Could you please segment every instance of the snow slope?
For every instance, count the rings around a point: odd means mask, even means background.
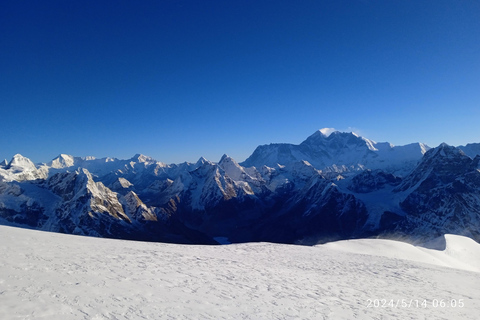
[[[0,319],[261,319],[477,319],[480,312],[480,276],[478,272],[462,270],[471,263],[478,263],[479,244],[462,237],[446,236],[447,257],[458,260],[459,265],[447,267],[441,262],[425,263],[424,258],[412,259],[412,256],[427,257],[436,250],[421,249],[392,241],[367,240],[343,242],[312,247],[262,243],[254,243],[220,246],[191,246],[103,239],[43,232],[0,226]],[[464,261],[460,250],[466,247],[478,260]]]
[[[382,239],[360,239],[339,241],[325,244],[321,246],[331,249],[359,254],[365,254],[398,259],[408,260],[471,271],[480,272],[480,245],[472,239],[466,237],[455,235],[445,235],[427,243],[425,246],[415,246],[404,242]]]

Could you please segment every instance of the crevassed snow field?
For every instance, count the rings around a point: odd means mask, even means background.
[[[136,242],[73,236],[0,226],[0,319],[355,319],[478,319],[480,312],[480,244],[463,237],[446,235],[445,250],[427,249],[389,240],[362,240],[344,241],[311,247],[263,243],[255,243],[218,246],[193,246]]]

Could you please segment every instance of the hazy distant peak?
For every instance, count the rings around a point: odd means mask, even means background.
[[[60,155],[53,159],[50,164],[51,167],[57,169],[63,168],[70,167],[74,165],[74,157],[70,155],[62,154],[60,154]]]
[[[220,162],[222,162],[230,158],[227,154],[223,154],[220,160]]]
[[[148,156],[146,156],[142,154],[137,154],[130,159],[133,161],[135,161],[140,163],[151,162],[155,161],[154,159]]]
[[[238,165],[237,161],[231,157],[226,154],[224,154],[221,158],[219,162],[219,164],[226,163],[235,163],[233,164]]]
[[[459,146],[459,148],[472,158],[473,158],[478,155],[480,155],[480,143],[470,143],[464,146]]]
[[[197,167],[202,165],[206,163],[210,163],[210,161],[205,158],[206,157],[201,156],[196,163],[196,165]]]

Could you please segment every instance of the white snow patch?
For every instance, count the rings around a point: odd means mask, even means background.
[[[438,266],[454,268],[471,271],[480,272],[480,244],[469,238],[461,236],[448,234],[435,241],[435,245],[427,244],[429,248],[419,246],[415,246],[404,242],[382,239],[362,239],[338,241],[320,245],[332,249],[360,254],[365,254],[413,261],[433,264]]]
[[[330,134],[336,131],[336,129],[332,128],[324,128],[319,130],[323,135],[327,137],[331,135]]]

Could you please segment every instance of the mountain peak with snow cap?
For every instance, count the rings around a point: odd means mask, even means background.
[[[219,163],[226,161],[230,161],[228,160],[231,159],[233,160],[231,157],[226,154],[223,154],[223,155],[220,160]]]
[[[50,162],[50,167],[57,169],[59,169],[73,166],[75,161],[74,157],[70,155],[62,154],[59,155]]]
[[[231,165],[230,164],[237,167],[241,167],[240,166],[237,161],[233,158],[229,156],[226,154],[224,154],[221,158],[218,164],[220,167],[227,165]]]
[[[315,132],[299,145],[282,143],[259,146],[250,157],[239,165],[247,167],[254,167],[260,168],[264,165],[274,167],[278,164],[283,165],[302,160],[308,161],[316,169],[340,172],[368,169],[382,169],[402,175],[407,173],[418,162],[429,147],[418,143],[405,146],[394,146],[389,143],[378,143],[361,136],[353,132],[341,132],[331,128],[324,128]]]
[[[198,160],[195,165],[197,167],[199,167],[205,164],[206,163],[211,163],[210,161],[205,158],[206,157],[201,156]]]
[[[135,154],[131,159],[131,160],[139,163],[144,163],[153,162],[156,161],[152,158],[148,156],[146,156],[142,154]]]
[[[48,170],[45,166],[37,168],[35,164],[29,159],[17,153],[6,166],[3,166],[0,170],[0,175],[4,180],[9,181],[22,181],[29,180],[44,179],[48,174]]]
[[[312,141],[322,141],[328,138],[333,134],[337,134],[341,132],[339,131],[338,131],[333,128],[322,128],[324,129],[317,130],[304,141],[305,143],[307,140]]]
[[[429,150],[430,152],[425,153],[426,158],[427,157],[434,157],[439,156],[443,158],[446,157],[448,158],[460,156],[466,156],[466,155],[462,149],[452,146],[448,145],[447,143],[443,142],[436,148]]]
[[[312,136],[320,136],[329,137],[333,134],[349,134],[353,135],[357,137],[361,137],[360,135],[355,132],[351,131],[341,131],[334,128],[322,128],[315,132]]]
[[[353,132],[344,132],[336,131],[332,128],[320,129],[322,130],[317,131],[300,144],[304,145],[317,148],[318,147],[324,148],[325,147],[337,149],[350,148],[354,146],[359,147],[366,147],[370,150],[377,151],[375,147],[375,142],[360,136]]]
[[[404,180],[397,190],[404,191],[423,181],[440,180],[444,183],[450,183],[459,177],[475,170],[477,163],[468,156],[460,149],[442,142],[438,147],[428,150],[424,155],[416,167]],[[425,183],[426,188],[432,188],[433,186]]]
[[[29,159],[25,157],[20,154],[15,154],[7,166],[7,169],[11,169],[19,171],[32,170],[36,170],[36,167],[34,163]]]
[[[325,136],[327,137],[332,133],[337,131],[336,129],[332,128],[323,128],[317,131],[319,132]]]
[[[221,159],[218,165],[221,168],[226,172],[229,177],[236,181],[245,179],[247,175],[243,167],[238,164],[234,159],[225,154],[224,154]]]

